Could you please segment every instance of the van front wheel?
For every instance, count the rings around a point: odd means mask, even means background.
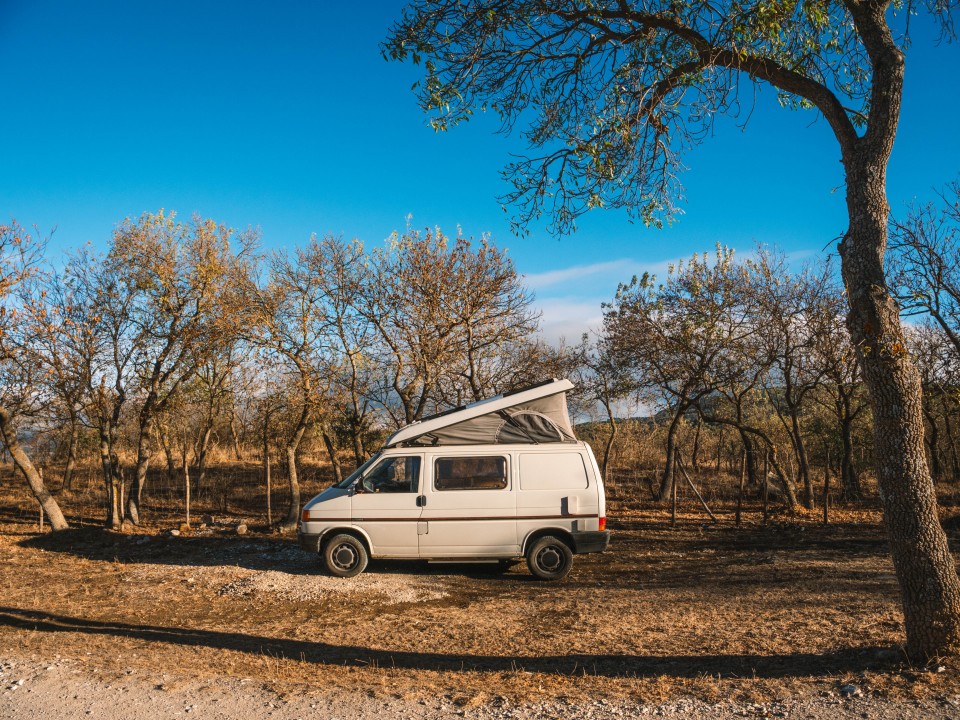
[[[570,548],[560,539],[554,536],[547,536],[538,539],[530,547],[526,556],[529,569],[532,574],[539,579],[556,581],[565,577],[571,570],[573,558]]]
[[[323,559],[328,570],[333,576],[348,578],[360,574],[366,567],[368,563],[368,554],[362,542],[352,535],[342,534],[333,537],[326,543],[323,553]]]

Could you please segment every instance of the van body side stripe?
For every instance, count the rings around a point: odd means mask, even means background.
[[[599,519],[599,514],[569,514],[567,515],[531,516],[501,516],[459,517],[455,516],[447,517],[383,518],[360,517],[346,518],[310,518],[309,522],[419,522],[470,521],[535,520],[562,520],[582,518]]]

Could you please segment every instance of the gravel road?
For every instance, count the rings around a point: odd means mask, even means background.
[[[682,699],[661,705],[640,705],[622,701],[614,702],[511,704],[499,699],[477,707],[462,707],[449,698],[410,700],[384,699],[361,694],[303,692],[294,690],[279,692],[247,678],[198,679],[190,676],[161,673],[151,676],[130,668],[120,675],[73,661],[5,658],[0,661],[0,720],[33,720],[38,717],[54,717],[59,719],[138,720],[194,716],[203,719],[320,718],[327,720],[432,720],[437,718],[460,717],[476,720],[530,720],[548,718],[568,720],[605,720],[609,718],[670,717],[725,719],[746,717],[827,720],[850,718],[878,720],[932,720],[936,718],[960,718],[960,696],[926,702],[898,701],[857,695],[854,687],[846,698],[837,694],[761,704],[722,702],[716,705]]]

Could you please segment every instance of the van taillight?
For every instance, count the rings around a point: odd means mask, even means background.
[[[599,520],[599,531],[604,531],[606,527],[606,518],[604,517],[600,517]]]

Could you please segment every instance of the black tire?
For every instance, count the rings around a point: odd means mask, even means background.
[[[340,534],[333,537],[325,544],[322,555],[327,570],[334,576],[345,578],[353,577],[361,573],[367,566],[369,557],[364,544],[354,536],[346,534]]]
[[[559,538],[554,536],[546,536],[538,539],[531,545],[526,554],[528,568],[533,575],[541,580],[556,581],[563,579],[571,570],[573,561],[573,555],[568,545]]]

